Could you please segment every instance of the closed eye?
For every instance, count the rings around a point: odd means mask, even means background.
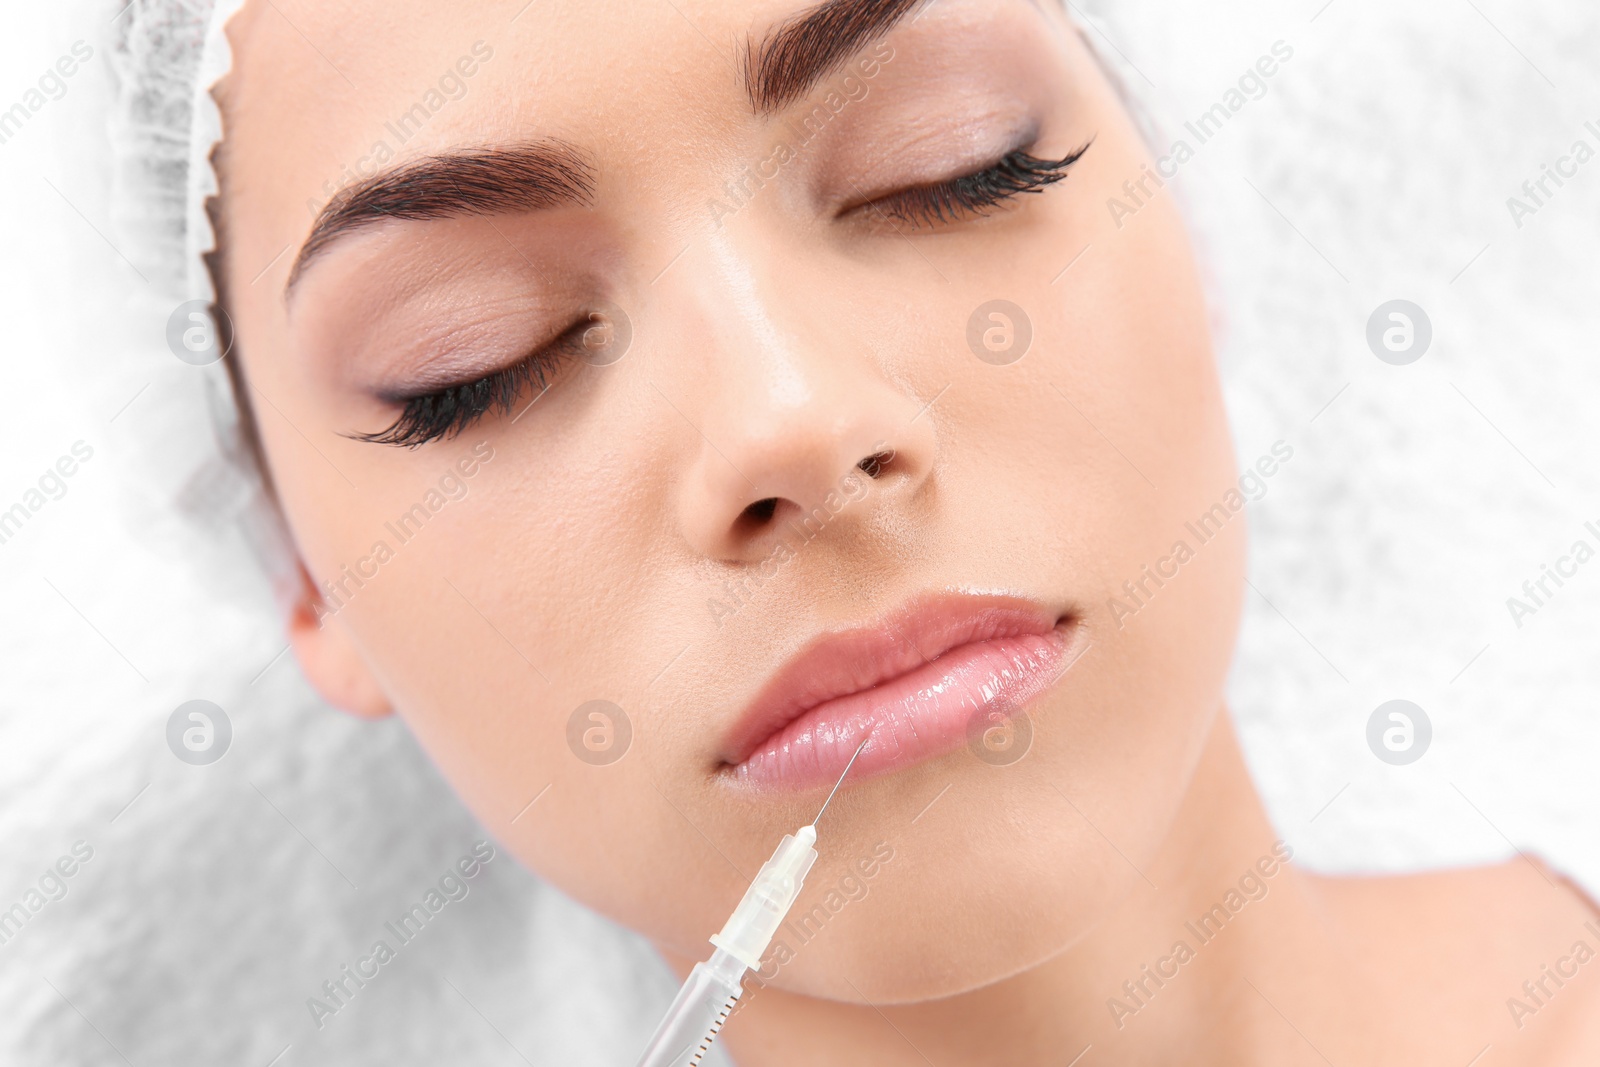
[[[592,311],[567,329],[558,339],[536,350],[513,365],[472,380],[418,394],[389,398],[402,409],[394,421],[382,430],[347,435],[353,439],[414,449],[432,441],[453,438],[487,415],[510,415],[522,397],[536,390],[539,396],[549,388],[548,378],[569,359],[588,356],[591,339],[602,332],[593,329],[601,315]]]
[[[1039,158],[1022,149],[1013,150],[991,165],[972,173],[932,184],[899,191],[851,209],[846,213],[869,212],[881,219],[900,222],[915,230],[948,224],[989,214],[1004,202],[1024,194],[1036,194],[1067,177],[1070,169],[1090,148],[1092,140],[1062,158],[1053,160]]]

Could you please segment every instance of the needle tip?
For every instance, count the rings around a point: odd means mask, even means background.
[[[869,741],[871,736],[870,732],[863,739],[843,771],[840,778],[829,794],[823,805],[810,825],[814,827],[820,819],[830,804],[834,796],[842,785],[856,759]]]

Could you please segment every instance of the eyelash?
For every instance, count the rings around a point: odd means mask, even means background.
[[[900,192],[868,206],[882,217],[899,220],[914,228],[951,223],[966,218],[984,216],[1003,202],[1019,195],[1040,193],[1048,186],[1067,177],[1070,169],[1088,150],[1092,140],[1059,160],[1039,159],[1022,148],[1012,151],[990,166],[975,173]]]
[[[507,368],[478,379],[404,400],[404,408],[392,424],[380,431],[351,435],[358,440],[415,449],[431,441],[455,437],[488,413],[510,414],[518,398],[533,384],[542,392],[547,388],[547,376],[593,318],[586,316],[552,345]],[[1058,160],[1043,160],[1019,148],[979,172],[900,192],[871,205],[880,215],[895,219],[915,228],[956,222],[963,218],[984,216],[1003,202],[1023,194],[1036,194],[1068,176],[1068,171],[1087,151],[1092,141]]]
[[[473,381],[450,386],[428,394],[404,399],[404,407],[394,422],[381,431],[351,435],[357,440],[414,449],[431,441],[455,437],[487,413],[510,414],[518,398],[533,384],[542,393],[547,387],[547,375],[559,362],[573,344],[582,344],[576,337],[593,323],[592,316],[587,316],[550,345],[537,351],[516,364]]]

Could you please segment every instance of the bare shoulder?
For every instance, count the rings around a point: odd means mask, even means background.
[[[1418,1048],[1486,1067],[1559,1067],[1600,1064],[1600,908],[1575,885],[1533,857],[1519,857],[1497,865],[1382,877],[1314,877],[1314,882],[1354,959],[1407,1010]]]

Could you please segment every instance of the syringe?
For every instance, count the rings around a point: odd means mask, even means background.
[[[643,1053],[637,1067],[698,1067],[742,993],[742,977],[747,970],[757,969],[771,940],[800,893],[804,879],[815,861],[816,825],[867,742],[864,738],[812,823],[783,838],[773,855],[762,867],[720,932],[709,939],[716,949],[708,960],[696,964]]]

